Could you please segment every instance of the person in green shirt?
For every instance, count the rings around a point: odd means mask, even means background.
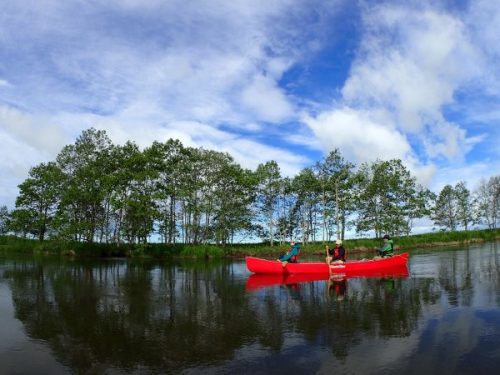
[[[381,248],[377,250],[378,255],[382,257],[389,257],[393,256],[394,248],[394,243],[390,236],[386,234],[383,238],[384,242],[384,244]]]

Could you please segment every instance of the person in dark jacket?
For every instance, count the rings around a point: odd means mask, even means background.
[[[326,261],[328,264],[343,263],[345,262],[346,253],[345,249],[342,245],[342,241],[337,239],[335,248],[332,249],[327,246],[326,249]]]

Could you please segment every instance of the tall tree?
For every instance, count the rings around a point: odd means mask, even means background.
[[[344,239],[347,217],[353,209],[354,197],[353,191],[354,179],[353,171],[354,165],[344,159],[341,155],[339,150],[335,149],[328,154],[322,161],[317,163],[315,167],[321,193],[321,199],[323,222],[323,240],[330,239],[331,229],[331,222],[335,223],[337,239]],[[329,220],[333,216],[333,220]]]
[[[7,233],[8,232],[9,212],[7,206],[0,206],[0,235],[3,235]]]
[[[290,241],[299,227],[299,223],[296,206],[297,198],[297,193],[294,189],[293,182],[289,177],[285,177],[280,181],[280,185],[278,197],[278,206],[277,213],[278,211],[277,227],[276,227],[279,238],[280,244],[283,244],[286,240]]]
[[[64,147],[57,157],[57,165],[63,172],[65,176],[64,193],[61,200],[59,215],[60,232],[63,237],[79,241],[84,240],[88,242],[94,241],[96,233],[104,214],[104,207],[103,202],[107,194],[106,189],[105,176],[112,171],[108,170],[112,164],[110,158],[112,144],[105,131],[90,128],[82,133],[75,143]]]
[[[132,193],[132,187],[135,180],[137,160],[139,159],[140,150],[136,144],[131,142],[127,142],[123,145],[112,147],[110,159],[111,169],[106,180],[110,187],[109,196],[109,217],[106,231],[109,231],[109,236],[112,242],[120,243],[125,241],[125,223],[129,198]]]
[[[252,215],[251,206],[255,198],[255,190],[256,182],[255,175],[248,170],[245,170],[231,160],[229,163],[223,164],[216,182],[214,194],[214,205],[213,210],[214,214],[212,226],[214,230],[214,238],[217,244],[225,245],[229,242],[233,242],[235,234],[240,231],[250,231]]]
[[[322,241],[330,240],[331,234],[330,228],[335,220],[331,220],[334,216],[333,211],[337,207],[333,205],[334,201],[332,198],[330,182],[331,174],[327,164],[326,157],[325,159],[316,163],[314,169],[318,183],[321,205],[322,227]]]
[[[127,168],[130,178],[127,182],[127,186],[124,204],[125,210],[121,231],[129,243],[146,243],[149,235],[153,232],[154,222],[158,215],[157,207],[154,200],[155,186],[155,182],[157,175],[157,171],[150,167],[147,153],[140,152],[137,147],[136,150],[129,155],[127,162]]]
[[[281,176],[278,164],[274,161],[269,161],[263,164],[259,164],[256,171],[257,181],[257,208],[258,210],[257,215],[261,217],[267,225],[267,230],[263,233],[269,240],[271,247],[274,243],[275,231],[275,218],[277,211],[277,203]]]
[[[458,212],[456,196],[454,189],[451,185],[447,184],[443,188],[437,197],[433,211],[433,215],[432,218],[435,224],[450,230],[456,230],[457,226],[457,220]]]
[[[356,221],[356,230],[360,232],[373,230],[378,238],[384,233],[390,233],[394,235],[410,233],[410,219],[424,215],[424,211],[415,202],[419,197],[419,193],[422,189],[399,159],[385,161],[377,161],[369,165],[364,163],[360,168],[357,175],[357,193],[358,217]]]
[[[304,243],[316,240],[316,236],[318,223],[320,195],[320,185],[316,176],[311,168],[304,168],[293,180],[292,184],[293,188],[297,195],[296,205],[295,209],[300,223],[299,228]]]
[[[29,176],[24,182],[19,185],[19,194],[16,200],[16,208],[29,211],[29,216],[26,215],[18,216],[17,219],[30,217],[31,223],[28,231],[37,236],[40,241],[44,240],[52,222],[61,199],[63,182],[63,174],[60,168],[54,162],[50,162],[46,164],[43,163],[30,169]]]
[[[154,142],[151,147],[145,150],[148,156],[150,166],[157,172],[156,179],[155,197],[158,210],[158,219],[159,234],[162,236],[164,243],[175,244],[179,233],[178,222],[178,218],[182,216],[178,208],[183,198],[186,194],[186,189],[189,182],[188,176],[196,172],[192,170],[192,150],[184,147],[181,142],[177,140],[169,139],[166,143]]]
[[[478,222],[486,225],[491,229],[496,229],[498,222],[500,219],[500,176],[493,176],[488,180],[481,180],[477,189],[474,194],[475,198],[475,217]]]
[[[461,224],[467,232],[469,224],[473,222],[473,211],[471,195],[469,190],[467,189],[465,181],[461,181],[455,185],[454,190],[456,198],[457,212],[457,219]]]

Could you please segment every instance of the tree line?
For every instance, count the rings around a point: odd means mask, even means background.
[[[91,128],[82,133],[74,143],[64,147],[53,161],[30,168],[28,179],[20,184],[15,208],[10,211],[5,206],[0,208],[0,233],[34,238],[105,243],[145,243],[149,241],[160,241],[166,244],[208,244],[224,245],[251,238],[259,238],[272,244],[294,239],[304,242],[344,238],[346,230],[354,229],[358,234],[374,234],[378,239],[385,233],[396,235],[410,235],[415,220],[427,216],[442,230],[467,229],[477,224],[496,229],[500,213],[500,175],[481,181],[476,191],[471,192],[463,181],[454,186],[446,185],[438,195],[420,185],[400,160],[379,160],[357,166],[343,158],[339,150],[333,150],[321,160],[292,177],[283,177],[276,161],[261,163],[255,170],[243,169],[229,154],[201,148],[185,147],[180,141],[171,139],[163,143],[157,142],[142,150],[133,142],[115,146],[104,131]]]

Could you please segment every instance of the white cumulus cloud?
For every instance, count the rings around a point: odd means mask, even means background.
[[[352,64],[348,77],[341,90],[341,96],[330,108],[311,116],[306,116],[304,121],[314,132],[327,152],[335,147],[356,162],[378,159],[399,158],[415,172],[421,181],[430,182],[440,163],[454,164],[461,163],[468,152],[485,140],[484,134],[469,135],[465,127],[447,116],[446,109],[457,102],[456,95],[469,87],[477,87],[477,83],[483,79],[485,62],[488,58],[483,49],[476,45],[469,17],[463,14],[450,12],[439,6],[434,7],[425,2],[417,5],[411,2],[407,4],[379,3],[381,4],[363,4],[362,29],[360,47]],[[474,23],[476,34],[486,27]],[[492,41],[489,33],[481,32],[483,39]],[[486,17],[483,13],[476,9],[476,13]]]

